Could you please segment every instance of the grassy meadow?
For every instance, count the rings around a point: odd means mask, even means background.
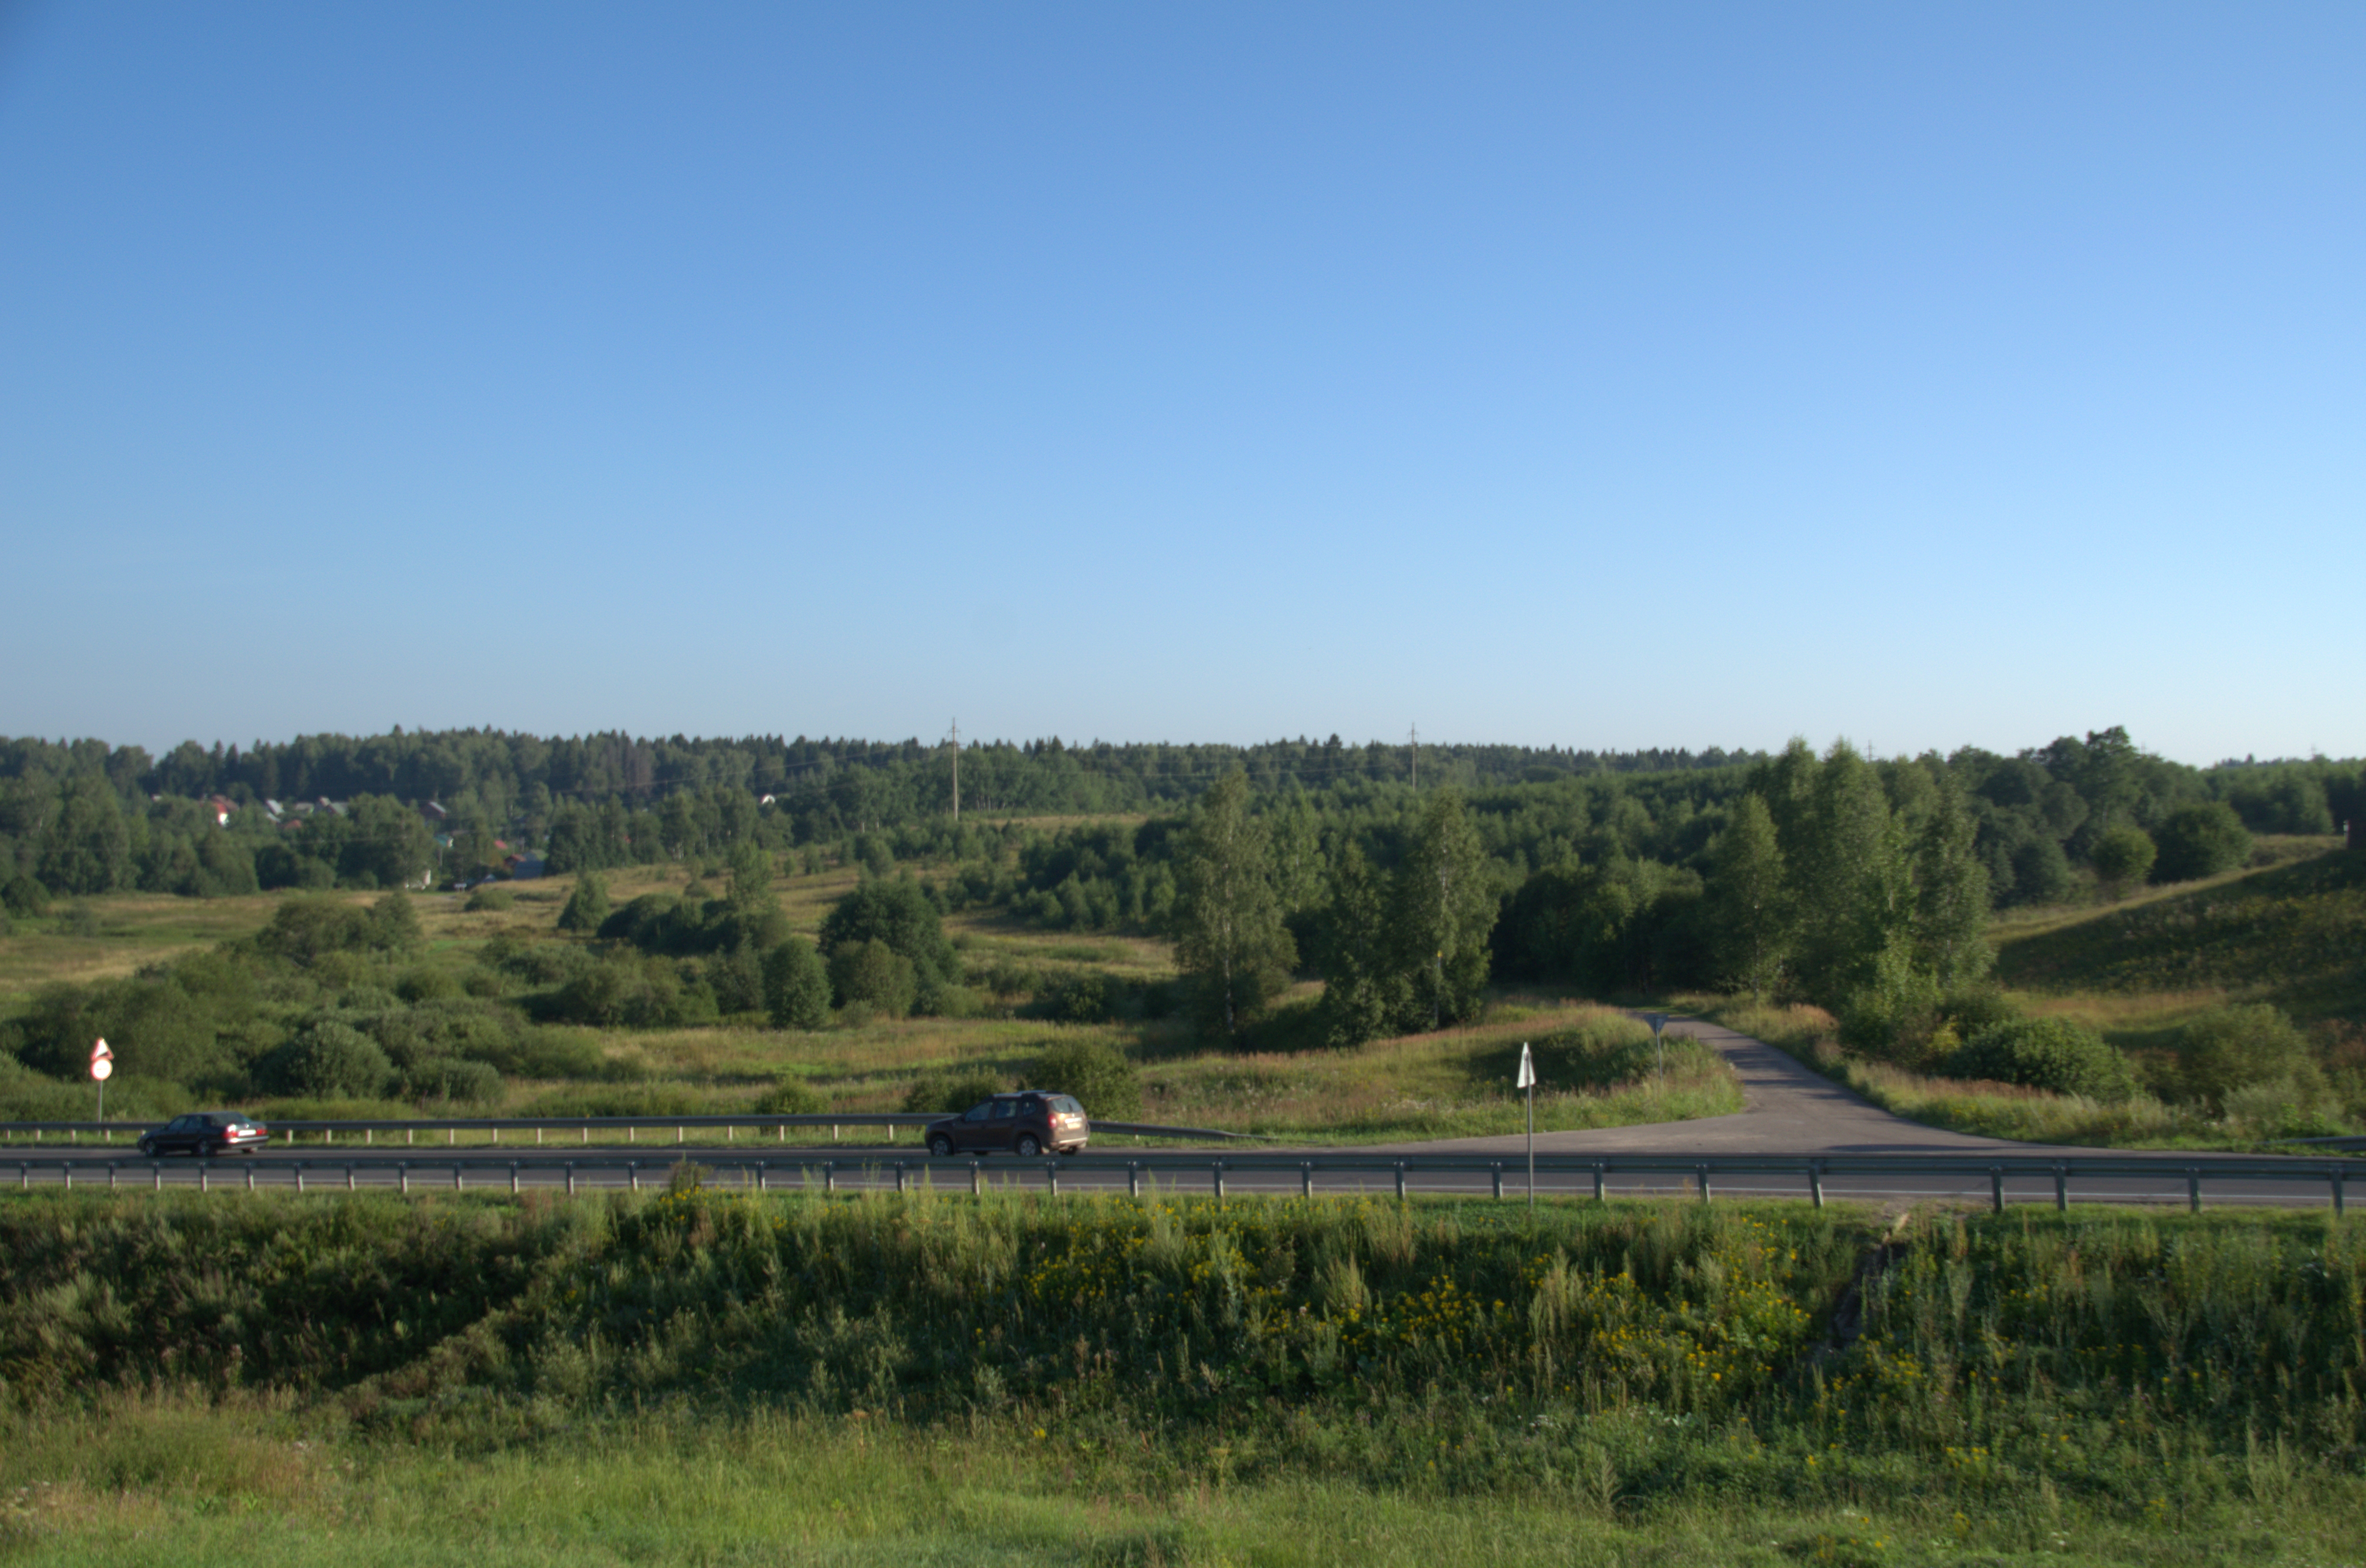
[[[770,1107],[784,1081],[811,1092],[822,1112],[906,1111],[916,1082],[986,1077],[1019,1084],[1048,1045],[1080,1038],[1108,1043],[1137,1066],[1144,1121],[1256,1134],[1294,1143],[1363,1142],[1509,1134],[1524,1127],[1525,1105],[1512,1086],[1520,1044],[1534,1044],[1542,1081],[1535,1109],[1540,1131],[1629,1125],[1726,1114],[1741,1108],[1738,1082],[1716,1053],[1684,1044],[1670,1050],[1661,1073],[1644,1027],[1614,1010],[1560,997],[1504,994],[1471,1025],[1335,1048],[1211,1049],[1176,1017],[1129,1016],[1083,1024],[1048,1016],[1031,999],[1087,977],[1141,995],[1176,980],[1169,943],[1145,936],[1046,932],[992,912],[966,912],[944,921],[978,1001],[970,1016],[891,1018],[850,1009],[820,1031],[782,1031],[749,1014],[680,1029],[540,1025],[541,1058],[570,1061],[567,1074],[511,1070],[493,1098],[464,1108],[468,1115],[719,1115]],[[0,1013],[27,1006],[44,985],[118,979],[263,930],[288,894],[204,901],[133,894],[88,899],[0,937]],[[393,972],[354,974],[354,988],[452,996],[515,997],[520,983],[492,962],[493,954],[574,941],[556,928],[572,878],[505,885],[492,900],[445,893],[411,895],[423,941]],[[810,937],[862,874],[852,866],[777,877],[773,890],[794,929]],[[248,1101],[266,1119],[415,1115],[420,1107],[396,1101],[265,1099]],[[20,1074],[17,1115],[87,1116],[81,1086],[27,1082]],[[690,873],[674,867],[622,869],[605,875],[613,902],[680,889]],[[137,1081],[118,1081],[109,1100],[121,1114],[164,1114],[164,1100],[142,1112]],[[1303,984],[1279,1004],[1285,1021],[1305,1014],[1320,988]],[[316,894],[365,910],[384,894]]]
[[[1324,1563],[1333,1562],[2355,1563],[2366,1499],[2366,1228],[2314,1215],[1916,1213],[1895,1222],[1844,1206],[1550,1204],[1538,1211],[1452,1201],[740,1197],[688,1189],[584,1201],[0,1194],[0,1554],[26,1562],[193,1562],[327,1553],[343,1562]]]

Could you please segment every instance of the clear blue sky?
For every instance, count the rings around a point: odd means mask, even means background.
[[[934,734],[1242,741],[1300,734],[1616,745],[1766,746],[1844,734],[1881,751],[2027,745],[2115,722],[2172,757],[2366,752],[2366,6],[2344,5],[1241,6],[0,4],[0,734],[89,734],[149,745],[478,722],[539,731]]]

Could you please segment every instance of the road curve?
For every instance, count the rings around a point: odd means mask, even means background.
[[[2007,1152],[2028,1154],[2107,1151],[2028,1144],[1933,1128],[1893,1114],[1769,1044],[1707,1021],[1672,1018],[1667,1032],[1686,1035],[1718,1051],[1734,1069],[1743,1092],[1744,1110],[1727,1115],[1676,1122],[1537,1134],[1536,1148],[1540,1154],[1882,1154]],[[1385,1147],[1389,1152],[1484,1155],[1524,1153],[1527,1144],[1524,1134],[1413,1142]]]

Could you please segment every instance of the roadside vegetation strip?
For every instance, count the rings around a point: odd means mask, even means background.
[[[436,1537],[399,1494],[519,1497],[524,1516],[468,1518],[470,1530],[574,1542],[564,1497],[666,1556],[704,1540],[671,1475],[692,1462],[731,1482],[711,1506],[813,1540],[918,1540],[971,1520],[999,1540],[1019,1497],[1053,1515],[1036,1542],[1164,1542],[1166,1562],[1211,1558],[1226,1540],[1281,1543],[1278,1498],[1361,1495],[1371,1510],[1499,1508],[1515,1538],[1563,1540],[1568,1518],[1632,1540],[1707,1537],[1814,1560],[1858,1529],[1861,1562],[1939,1551],[2045,1551],[2050,1529],[2127,1561],[2165,1530],[2232,1541],[2266,1508],[2300,1540],[2338,1544],[2366,1502],[2366,1228],[2299,1216],[1922,1215],[1886,1228],[1853,1210],[1644,1204],[1526,1213],[1456,1203],[1225,1204],[753,1200],[688,1189],[599,1204],[92,1204],[40,1197],[0,1203],[0,1483],[69,1493],[52,1510],[19,1503],[20,1540],[112,1540],[250,1491],[334,1538],[391,1518]],[[953,1513],[856,1510],[864,1484],[917,1506],[922,1473],[951,1480]],[[593,1476],[666,1504],[619,1514],[599,1495],[527,1480],[529,1471]],[[1327,1543],[1352,1539],[1346,1510],[1317,1506]],[[727,1495],[770,1473],[766,1508]],[[1240,1494],[1236,1519],[1193,1503]]]
[[[1781,1049],[1803,1064],[1845,1085],[1893,1114],[1948,1130],[2030,1143],[2141,1149],[2237,1152],[2289,1152],[2296,1137],[2328,1131],[2338,1137],[2338,1122],[2323,1126],[2294,1103],[2291,1085],[2275,1081],[2227,1094],[2217,1115],[2206,1103],[2170,1103],[2142,1089],[2113,1098],[2051,1091],[2022,1084],[1938,1076],[1863,1056],[1842,1046],[1840,1026],[1828,1012],[1809,1005],[1759,1002],[1742,997],[1689,996],[1675,999],[1691,1013]],[[2218,1016],[2211,1014],[2202,1023],[2214,1027]]]

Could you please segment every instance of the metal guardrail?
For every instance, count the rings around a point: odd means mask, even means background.
[[[395,1171],[400,1191],[411,1192],[413,1174],[444,1173],[438,1187],[465,1191],[470,1175],[506,1174],[509,1191],[521,1192],[526,1173],[560,1176],[571,1194],[586,1174],[622,1171],[634,1191],[645,1175],[689,1163],[753,1192],[770,1191],[779,1177],[808,1183],[817,1171],[822,1192],[836,1192],[844,1177],[878,1187],[892,1171],[896,1191],[907,1191],[916,1171],[930,1186],[936,1173],[967,1172],[972,1193],[983,1192],[986,1170],[1042,1175],[1046,1190],[1057,1196],[1063,1174],[1124,1175],[1128,1193],[1139,1196],[1145,1178],[1198,1177],[1212,1198],[1225,1197],[1227,1177],[1293,1172],[1302,1196],[1315,1196],[1318,1175],[1392,1176],[1395,1195],[1404,1198],[1413,1177],[1475,1173],[1489,1176],[1494,1198],[1526,1193],[1527,1161],[1517,1157],[1392,1155],[1373,1152],[1203,1154],[1180,1151],[1038,1159],[839,1157],[801,1153],[716,1155],[711,1148],[700,1159],[593,1155],[524,1157],[455,1154],[425,1159],[381,1154],[192,1161],[199,1188],[210,1190],[212,1170],[234,1164],[252,1191],[258,1172],[288,1173],[296,1191],[307,1191],[307,1174],[353,1191],[362,1171]],[[2337,1215],[2346,1211],[2346,1184],[2361,1167],[2350,1160],[2253,1158],[1841,1155],[1700,1156],[1629,1154],[1612,1157],[1539,1155],[1534,1168],[1538,1176],[1590,1177],[1592,1197],[1603,1201],[1613,1176],[1676,1176],[1688,1180],[1701,1202],[1711,1202],[1719,1179],[1737,1176],[1795,1178],[1815,1206],[1823,1207],[1829,1180],[1892,1175],[1986,1180],[1994,1210],[2006,1208],[2008,1181],[2045,1180],[2056,1208],[2067,1208],[2073,1182],[2182,1182],[2191,1208],[2200,1211],[2205,1180],[2320,1187]],[[109,1188],[118,1187],[127,1166],[161,1191],[169,1161],[63,1153],[17,1160],[19,1188],[29,1188],[35,1170],[53,1171],[71,1188],[76,1173],[106,1170]]]
[[[737,1114],[583,1117],[529,1117],[321,1120],[265,1120],[273,1137],[315,1135],[331,1143],[342,1136],[373,1146],[377,1134],[401,1135],[407,1146],[422,1132],[445,1131],[449,1147],[465,1132],[487,1134],[496,1145],[503,1133],[535,1134],[537,1145],[546,1132],[579,1132],[584,1143],[595,1133],[625,1135],[627,1141],[637,1141],[639,1131],[674,1129],[677,1142],[685,1142],[688,1129],[783,1132],[790,1127],[829,1127],[835,1139],[840,1127],[884,1126],[892,1137],[896,1127],[922,1127],[961,1114],[952,1111],[932,1113],[834,1113],[787,1114]],[[29,1134],[37,1143],[54,1138],[75,1144],[84,1136],[135,1138],[165,1124],[143,1121],[0,1122],[0,1138]],[[1217,1141],[1270,1141],[1257,1135],[1214,1129],[1093,1120],[1090,1132],[1116,1136],[1174,1137]]]

